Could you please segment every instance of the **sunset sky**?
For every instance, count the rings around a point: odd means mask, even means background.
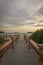
[[[0,0],[0,31],[11,32],[24,32],[33,31],[33,32],[38,29],[42,28],[43,30],[43,0]]]

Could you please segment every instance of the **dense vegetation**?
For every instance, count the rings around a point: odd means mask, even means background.
[[[0,44],[4,44],[4,40],[1,36],[0,39]]]
[[[31,36],[31,37],[35,42],[40,43],[42,44],[43,42],[43,29],[42,29],[35,31]]]

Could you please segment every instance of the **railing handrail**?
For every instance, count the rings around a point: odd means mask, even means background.
[[[13,45],[14,41],[16,41],[18,39],[18,35],[16,36],[12,39],[7,42],[0,47],[0,59],[7,50],[8,49],[12,46],[10,45]]]
[[[43,44],[39,44],[34,41],[29,37],[27,38],[25,35],[25,39],[29,42],[29,46],[31,45],[33,48],[38,54],[39,65],[43,65]],[[29,48],[30,48],[31,47],[29,47]]]
[[[29,41],[36,52],[39,54],[39,49],[38,44],[31,39]]]
[[[1,46],[0,48],[0,52],[6,48],[10,43],[11,45],[12,40],[9,41]]]

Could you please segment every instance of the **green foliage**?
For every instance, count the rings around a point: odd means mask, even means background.
[[[4,40],[1,36],[0,39],[0,44],[4,44]]]
[[[43,42],[43,29],[42,29],[35,31],[31,36],[31,37],[35,42],[40,43],[42,44]]]

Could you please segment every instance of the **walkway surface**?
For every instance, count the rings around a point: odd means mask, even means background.
[[[19,39],[18,42],[14,43],[14,47],[15,45],[14,49],[10,48],[4,56],[2,60],[2,61],[1,65],[39,65],[38,62],[36,55],[34,52],[35,51],[31,48],[30,50],[28,47],[28,42],[27,44],[24,40],[23,34],[21,34]],[[6,54],[7,54],[7,55],[6,56]]]

